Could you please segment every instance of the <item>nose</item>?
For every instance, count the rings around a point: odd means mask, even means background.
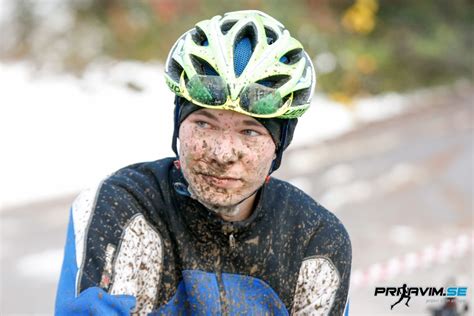
[[[222,165],[234,163],[243,157],[244,153],[244,147],[239,138],[229,133],[224,132],[219,138],[215,139],[214,143],[211,149],[211,155],[213,160],[217,163]]]

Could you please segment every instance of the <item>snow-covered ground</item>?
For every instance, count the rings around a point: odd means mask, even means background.
[[[131,62],[110,63],[92,66],[79,78],[64,74],[48,75],[37,73],[28,63],[0,64],[0,84],[2,88],[0,114],[1,155],[0,174],[0,209],[74,193],[121,167],[137,162],[153,160],[172,155],[171,146],[173,95],[165,85],[162,65]],[[393,93],[356,101],[351,107],[339,104],[320,94],[315,95],[313,105],[299,124],[292,146],[301,146],[330,138],[349,131],[361,123],[385,118],[402,112],[406,106],[406,97]]]

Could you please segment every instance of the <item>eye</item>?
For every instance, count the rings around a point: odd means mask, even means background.
[[[242,131],[243,134],[247,136],[254,137],[262,135],[261,133],[255,130],[250,129],[246,129]]]
[[[204,121],[203,121],[197,120],[199,121],[195,121],[195,123],[198,127],[203,128],[209,128],[210,126],[210,124]]]

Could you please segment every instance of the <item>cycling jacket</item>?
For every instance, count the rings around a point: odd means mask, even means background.
[[[186,182],[180,170],[175,167],[172,157],[152,162],[135,164],[119,170],[95,187],[82,192],[72,205],[63,265],[56,300],[56,315],[65,315],[205,315],[342,315],[346,307],[351,264],[351,244],[346,230],[336,217],[303,192],[286,182],[273,178],[259,190],[252,215],[246,220],[238,222],[226,222],[190,196]]]

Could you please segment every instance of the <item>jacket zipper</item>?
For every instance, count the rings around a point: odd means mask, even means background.
[[[229,315],[228,307],[227,302],[226,296],[225,289],[222,278],[222,265],[220,266],[221,270],[216,273],[217,281],[218,285],[220,302],[221,308],[221,315]]]
[[[217,273],[217,280],[218,284],[220,301],[221,305],[221,311],[222,315],[229,315],[229,313],[227,301],[225,288],[223,283],[222,274],[224,262],[224,259],[228,257],[223,250],[220,251],[219,270]],[[228,243],[230,251],[234,250],[236,246],[236,241],[235,236],[231,228],[226,227],[224,230],[224,234],[228,236]]]
[[[235,237],[233,233],[232,232],[229,236],[229,245],[231,250],[234,250],[236,245],[236,242]]]

